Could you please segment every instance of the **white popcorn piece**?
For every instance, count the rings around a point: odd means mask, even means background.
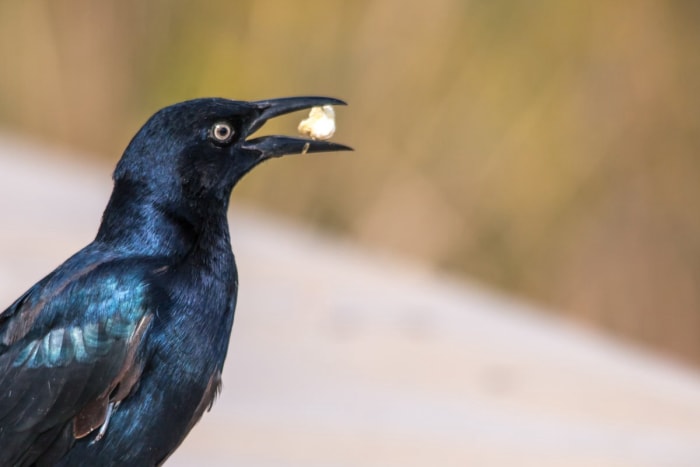
[[[321,107],[312,107],[308,117],[300,122],[298,128],[299,134],[309,137],[314,140],[326,140],[331,138],[335,131],[335,114],[332,105],[325,105]]]

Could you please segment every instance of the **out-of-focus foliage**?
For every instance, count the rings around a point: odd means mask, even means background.
[[[338,111],[339,128],[335,139],[355,146],[357,152],[281,160],[260,169],[240,185],[237,194],[286,214],[300,216],[371,244],[405,253],[547,304],[570,315],[700,362],[700,82],[700,3],[687,1],[620,0],[615,2],[507,1],[243,1],[6,1],[0,1],[0,123],[44,138],[104,154],[113,163],[135,130],[157,108],[182,99],[210,95],[246,99],[321,93],[347,99],[352,106]],[[297,119],[271,125],[272,131],[293,133]]]

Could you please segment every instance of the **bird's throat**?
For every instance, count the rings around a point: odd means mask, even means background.
[[[174,202],[161,194],[143,190],[128,184],[121,183],[116,185],[103,216],[96,240],[115,250],[137,252],[141,255],[183,257],[196,250],[201,254],[205,254],[207,249],[219,250],[224,248],[230,251],[230,238],[226,214],[229,201],[204,200],[184,203],[179,200]],[[135,196],[135,190],[141,191]]]

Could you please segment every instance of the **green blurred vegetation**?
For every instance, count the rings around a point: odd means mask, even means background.
[[[281,213],[301,217],[372,245],[407,254],[550,306],[580,320],[648,344],[691,361],[700,362],[700,119],[697,112],[700,99],[700,3],[689,1],[456,1],[206,1],[0,1],[0,125],[102,155],[113,164],[133,133],[159,107],[191,97],[210,96],[249,99],[321,93],[346,99],[352,105],[338,111],[339,128],[336,140],[353,145],[357,152],[281,160],[263,167],[241,184],[235,195]],[[293,134],[299,115],[271,129]]]

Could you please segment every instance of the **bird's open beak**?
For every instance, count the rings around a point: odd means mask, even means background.
[[[325,152],[351,150],[353,149],[344,145],[327,141],[322,141],[284,136],[273,135],[246,140],[244,148],[260,152],[262,158],[276,157],[291,154]],[[346,105],[346,103],[338,99],[326,97],[291,97],[252,102],[252,104],[259,109],[259,115],[249,124],[248,134],[252,134],[260,128],[270,118],[317,106],[330,105]]]

